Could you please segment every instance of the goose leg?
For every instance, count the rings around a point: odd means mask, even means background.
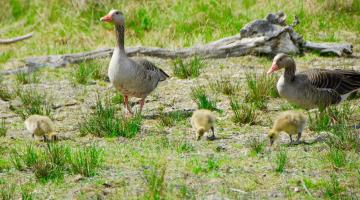
[[[133,114],[133,112],[130,106],[129,105],[128,97],[126,94],[125,96],[124,99],[125,97],[124,102],[124,106],[126,107],[130,114]]]
[[[141,98],[140,103],[140,111],[139,112],[141,113],[145,102],[145,98]]]
[[[290,144],[294,144],[293,143],[292,135],[288,135],[290,136]]]
[[[208,139],[213,140],[215,139],[214,128],[215,127],[211,127],[212,134],[209,138],[208,136]]]
[[[302,134],[302,132],[298,132],[297,139],[297,143],[300,143],[300,139]]]

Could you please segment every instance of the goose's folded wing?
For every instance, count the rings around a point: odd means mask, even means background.
[[[144,69],[150,73],[155,74],[156,74],[157,77],[159,77],[159,81],[163,81],[170,76],[167,74],[161,69],[157,67],[151,62],[147,60],[143,59],[140,59],[136,61],[139,63],[143,68],[144,66]]]
[[[360,73],[352,70],[332,70],[320,69],[316,69],[314,70],[310,70],[303,73],[307,75],[309,82],[310,80],[310,84],[317,88],[331,89],[335,91],[341,95],[351,92],[360,88]]]

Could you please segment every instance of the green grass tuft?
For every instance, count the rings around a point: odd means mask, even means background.
[[[239,84],[235,84],[230,81],[229,78],[222,78],[219,80],[217,80],[210,84],[211,89],[215,91],[229,96],[234,95],[239,88]]]
[[[340,184],[338,178],[335,174],[331,174],[330,177],[330,181],[327,181],[325,182],[324,195],[326,197],[329,199],[343,199],[342,193],[344,190],[344,188],[340,186]]]
[[[180,58],[178,58],[174,61],[173,66],[173,72],[175,76],[181,79],[194,78],[198,77],[200,74],[200,69],[204,67],[204,63],[203,62],[200,58],[196,57],[193,57],[191,60],[185,61]]]
[[[86,120],[80,124],[80,132],[84,135],[91,134],[95,135],[99,137],[116,137],[120,136],[129,138],[133,137],[140,131],[142,119],[140,115],[136,115],[135,117],[131,118],[127,118],[124,116],[120,116],[116,115],[116,110],[113,104],[109,103],[103,103],[99,100],[96,105],[95,112],[91,116],[87,116]]]
[[[193,152],[195,149],[194,145],[191,143],[185,140],[182,140],[182,141],[176,144],[176,151],[179,153],[186,153]]]
[[[160,163],[151,163],[150,166],[146,166],[146,169],[144,169],[143,173],[146,183],[147,192],[145,195],[145,199],[154,200],[166,199],[166,188],[167,186],[165,178],[167,165],[164,163],[158,162]]]
[[[103,159],[103,150],[99,149],[95,146],[89,146],[91,147],[87,147],[80,149],[73,153],[73,155],[71,158],[71,169],[73,173],[75,173],[80,174],[84,176],[89,177],[96,175],[96,174],[98,170],[102,165]]]
[[[253,154],[257,155],[263,153],[265,149],[265,142],[260,140],[260,138],[256,137],[253,138],[251,138],[249,142],[248,141],[249,145],[249,146]]]
[[[3,101],[8,101],[13,99],[15,96],[12,91],[11,92],[7,86],[3,85],[0,83],[0,99],[5,100]]]
[[[7,128],[5,120],[6,119],[2,119],[0,123],[0,137],[5,137],[7,132]]]
[[[216,102],[210,99],[206,93],[205,89],[202,87],[194,87],[196,88],[192,88],[191,94],[190,94],[193,101],[197,104],[199,110],[200,109],[206,109],[214,111],[220,111],[216,106]]]
[[[45,115],[50,116],[52,110],[50,102],[47,99],[45,94],[41,94],[36,90],[32,88],[28,88],[28,89],[19,90],[18,89],[17,94],[19,98],[22,103],[23,104],[19,107],[11,108],[25,120],[28,116],[36,114],[41,115]]]
[[[159,116],[160,124],[163,126],[169,127],[173,126],[178,123],[184,122],[189,116],[190,118],[191,113],[180,110],[173,111],[166,113],[164,113],[164,107],[160,107],[159,110]]]
[[[15,199],[16,188],[16,184],[2,184],[4,185],[0,185],[0,199],[5,200],[11,200]]]
[[[256,123],[257,113],[257,108],[254,104],[246,103],[240,103],[236,98],[232,97],[230,99],[230,106],[233,113],[234,114],[232,118],[233,122],[239,124],[248,124],[252,125]]]
[[[16,74],[16,82],[19,84],[24,84],[22,85],[33,83],[39,83],[40,81],[39,77],[39,73],[33,72],[35,73],[29,73],[24,72]]]
[[[334,148],[331,148],[328,154],[328,158],[331,163],[332,163],[335,168],[340,168],[345,166],[347,161],[346,157],[346,153],[342,150]]]
[[[261,109],[265,109],[267,100],[271,97],[277,97],[279,96],[277,92],[276,85],[277,80],[276,76],[269,76],[265,74],[257,75],[253,73],[248,73],[247,75],[246,73],[247,93],[245,98],[245,102],[252,103],[258,108]]]
[[[283,173],[287,162],[288,160],[287,154],[286,150],[282,149],[276,154],[276,166],[275,171],[279,173]]]

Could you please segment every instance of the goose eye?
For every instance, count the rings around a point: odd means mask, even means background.
[[[115,12],[116,15],[120,14],[118,13],[120,12]]]

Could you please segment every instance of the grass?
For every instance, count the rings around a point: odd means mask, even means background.
[[[254,104],[246,103],[240,103],[236,98],[232,97],[230,99],[230,106],[233,113],[233,115],[232,119],[234,123],[241,124],[248,124],[252,125],[256,123],[257,115],[257,108]]]
[[[170,127],[175,125],[175,124],[183,122],[189,117],[191,113],[189,113],[179,110],[173,111],[166,113],[164,113],[164,107],[160,107],[159,110],[159,116],[160,124],[163,126]]]
[[[89,146],[91,147],[87,147],[80,149],[73,153],[73,155],[71,159],[71,166],[72,172],[76,174],[80,174],[86,177],[90,177],[96,175],[96,174],[98,170],[101,166],[103,162],[103,150],[99,149],[95,146]]]
[[[191,59],[183,61],[185,60],[178,58],[173,62],[173,74],[177,77],[181,79],[194,78],[198,77],[200,74],[200,69],[204,67],[204,63],[201,59],[197,57],[194,57]]]
[[[195,149],[194,145],[189,142],[185,140],[180,141],[182,142],[177,143],[176,147],[176,151],[179,153],[186,153],[193,152]]]
[[[249,143],[249,146],[253,154],[257,155],[263,153],[265,149],[265,141],[261,141],[260,138],[256,137],[252,138],[251,138],[248,143]]]
[[[286,164],[288,161],[287,151],[285,149],[281,149],[276,155],[276,161],[275,159],[276,165],[275,171],[279,173],[283,173],[285,169]]]
[[[205,89],[202,87],[194,87],[193,89],[192,87],[191,93],[190,95],[192,99],[197,105],[198,109],[206,109],[214,111],[219,111],[219,110],[216,106],[216,102],[209,98],[209,97],[206,93]]]
[[[239,88],[239,84],[235,84],[230,81],[229,78],[222,78],[219,80],[217,80],[210,84],[211,89],[219,93],[230,96],[235,94]]]
[[[166,163],[153,163],[149,166],[148,167],[147,165],[145,170],[144,168],[143,175],[145,179],[147,191],[145,195],[145,199],[154,200],[166,199],[166,182],[165,177],[167,168]]]
[[[124,116],[120,116],[116,115],[116,110],[113,104],[109,102],[103,103],[99,99],[96,105],[95,112],[86,118],[80,125],[80,133],[83,135],[92,134],[99,137],[116,137],[120,136],[129,138],[133,137],[140,131],[142,118],[138,115],[132,118],[127,118]]]
[[[16,74],[16,82],[19,84],[24,84],[22,85],[33,83],[39,83],[40,81],[39,76],[41,75],[38,73],[29,73],[24,72]]]
[[[100,79],[105,80],[107,76],[101,66],[103,64],[98,61],[85,61],[87,62],[82,62],[78,64],[75,65],[72,73],[71,74],[71,79],[72,79],[74,83],[85,85],[88,84],[91,79],[95,80],[99,80]]]
[[[117,104],[123,104],[124,102],[124,97],[121,93],[117,92],[115,94],[111,99],[112,103],[116,105]]]
[[[278,97],[276,86],[277,79],[276,76],[269,76],[265,74],[257,75],[253,73],[248,73],[247,75],[246,73],[247,93],[245,98],[245,102],[252,103],[257,107],[257,108],[262,109],[266,108],[266,104],[267,100],[271,97]]]
[[[28,145],[24,150],[18,148],[14,149],[10,160],[14,167],[18,170],[30,169],[34,174],[37,179],[41,182],[46,182],[50,180],[63,180],[65,173],[69,173],[80,174],[86,177],[94,176],[101,167],[103,162],[103,150],[98,148],[95,145],[83,148],[73,149],[66,145],[49,143],[44,147],[36,147],[32,145]]]
[[[324,188],[324,196],[328,198],[329,199],[342,199],[342,193],[344,189],[340,185],[337,175],[333,174],[331,175],[330,176],[330,181],[326,181]]]
[[[20,107],[13,107],[12,109],[24,119],[26,119],[28,116],[36,114],[41,115],[45,115],[50,116],[52,111],[51,107],[51,103],[47,99],[46,94],[42,94],[37,90],[33,88],[29,88],[27,89],[17,90],[17,94],[22,104]]]
[[[0,196],[2,200],[11,200],[15,199],[16,185],[14,184],[7,184],[3,185],[0,185]]]
[[[192,160],[193,165],[192,172],[197,175],[201,173],[205,173],[205,174],[213,172],[215,172],[219,169],[221,165],[219,159],[215,158],[214,156],[209,156],[205,162],[202,162],[197,159]]]
[[[7,86],[3,85],[0,82],[0,99],[5,100],[3,101],[8,101],[13,99],[14,97],[14,95],[10,89],[9,91],[9,88]]]
[[[0,123],[0,137],[5,137],[8,129],[6,125],[5,119],[2,119]]]
[[[334,148],[331,148],[328,154],[328,158],[331,163],[332,163],[335,168],[340,168],[345,166],[347,161],[346,157],[346,153],[342,150]]]
[[[332,127],[329,132],[326,142],[330,148],[335,148],[341,150],[351,150],[360,151],[360,139],[356,130],[351,130],[351,128],[346,124],[339,124],[337,125]]]

